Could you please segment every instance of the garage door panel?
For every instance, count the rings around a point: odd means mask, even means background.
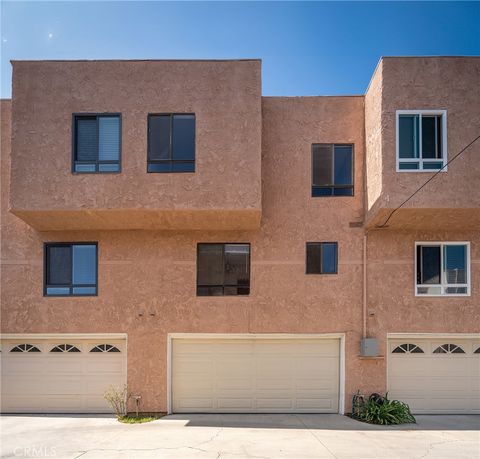
[[[29,353],[19,353],[3,352],[1,361],[2,375],[2,388],[1,407],[3,412],[44,413],[110,413],[111,409],[103,398],[104,391],[111,385],[122,388],[126,381],[126,355],[124,342],[116,340],[104,342],[115,346],[123,352],[118,353],[106,352],[90,353],[91,349],[102,342],[98,341],[67,339],[63,341],[46,340],[35,345],[43,352]],[[82,352],[49,353],[56,344],[72,344]],[[12,346],[8,340],[3,340],[3,349],[10,349]]]
[[[447,337],[439,340],[418,339],[414,340],[390,340],[388,348],[390,352],[388,359],[388,383],[389,397],[393,399],[399,399],[409,404],[413,413],[422,414],[465,414],[478,412],[480,408],[480,399],[479,356],[473,353],[476,349],[474,340]],[[402,353],[403,354],[392,353],[393,349],[405,343],[411,343],[420,347],[425,352],[416,354]],[[454,344],[461,347],[466,353],[433,353],[437,348],[445,344]]]
[[[250,398],[228,398],[219,397],[217,401],[217,409],[220,411],[242,411],[247,412],[251,411],[255,409],[253,400]]]
[[[338,412],[339,360],[339,340],[316,340],[256,339],[208,339],[206,345],[201,344],[202,339],[174,339],[172,349],[172,391],[173,411],[180,412]],[[184,357],[189,356],[194,345],[196,354],[194,359]]]

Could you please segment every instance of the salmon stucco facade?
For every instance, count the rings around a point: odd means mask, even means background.
[[[364,96],[262,97],[260,60],[200,61],[13,61],[13,99],[1,101],[1,263],[2,412],[93,413],[110,410],[102,395],[108,387],[127,388],[129,409],[134,411],[136,397],[142,412],[242,412],[343,413],[351,411],[353,394],[379,392],[409,403],[414,413],[480,413],[480,140],[452,159],[480,134],[480,57],[382,57]]]

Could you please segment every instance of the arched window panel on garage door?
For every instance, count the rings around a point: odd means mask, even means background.
[[[465,351],[459,346],[458,345],[449,343],[450,344],[444,344],[440,346],[439,346],[432,352],[435,354],[465,354]]]
[[[392,352],[392,353],[399,354],[406,353],[404,354],[423,353],[425,352],[418,346],[414,344],[410,343],[405,343],[394,348]]]
[[[20,353],[29,352],[41,352],[39,348],[33,345],[25,343],[26,344],[20,344],[13,347],[10,352]]]
[[[73,345],[69,344],[59,344],[51,349],[50,352],[53,353],[65,353],[63,352],[70,353],[77,353],[81,352],[80,349]]]
[[[120,352],[120,350],[115,346],[108,344],[100,344],[95,346],[89,351],[95,353],[99,353]]]

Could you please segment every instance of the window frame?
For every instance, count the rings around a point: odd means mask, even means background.
[[[355,196],[355,144],[353,143],[316,142],[311,144],[311,175],[310,198],[351,198]],[[335,172],[335,147],[351,147],[352,151],[352,170],[351,185],[341,185],[317,186],[314,185],[314,146],[325,145],[331,146],[332,150],[332,180],[334,180]],[[319,188],[345,189],[352,189],[352,195],[336,195],[332,193],[331,195],[326,195],[314,196],[313,191],[314,187]]]
[[[44,260],[43,265],[44,269],[43,280],[43,296],[48,298],[63,297],[87,297],[98,296],[98,289],[99,291],[98,282],[98,242],[90,242],[86,241],[76,242],[60,242],[52,241],[50,242],[44,242]],[[67,294],[48,294],[47,292],[48,284],[47,286],[48,270],[48,256],[47,258],[48,247],[55,246],[61,247],[66,246],[72,247],[72,251],[74,245],[94,245],[96,248],[96,268],[95,285],[89,284],[85,284],[81,285],[77,284],[65,284],[59,288],[69,288],[71,293]],[[73,294],[73,287],[95,287],[95,293],[85,294]],[[72,274],[73,272],[73,263],[72,265]]]
[[[339,246],[338,241],[312,241],[306,242],[305,249],[305,275],[322,275],[330,276],[339,274],[338,264],[339,254]],[[322,260],[322,254],[323,250],[322,245],[324,244],[335,244],[336,248],[335,253],[335,272],[322,272],[323,265]],[[320,272],[308,272],[308,245],[320,245]]]
[[[434,110],[427,109],[417,110],[405,110],[396,110],[395,120],[396,150],[396,172],[407,173],[411,172],[416,173],[422,172],[433,173],[440,171],[443,172],[447,172],[448,168],[447,164],[448,160],[447,129],[447,110],[442,109]],[[442,136],[442,158],[438,159],[431,158],[424,160],[422,156],[422,126],[421,119],[422,115],[431,116],[441,116]],[[400,138],[399,125],[400,115],[420,115],[419,128],[419,158],[400,158]],[[431,163],[442,162],[443,169],[423,169],[423,163]],[[419,165],[419,169],[400,169],[400,163],[411,163],[417,161]]]
[[[149,174],[192,174],[196,172],[197,164],[197,117],[195,112],[168,112],[166,113],[162,112],[160,113],[148,113],[147,118],[147,157],[146,172]],[[150,163],[157,164],[167,163],[171,164],[176,163],[192,163],[192,160],[177,160],[173,159],[173,117],[177,115],[186,115],[194,117],[194,148],[193,171],[149,171],[148,167]],[[150,160],[150,137],[149,133],[150,125],[150,118],[157,116],[170,116],[170,133],[169,152],[172,159],[164,160]]]
[[[249,297],[251,294],[252,285],[251,287],[251,243],[247,242],[197,242],[196,261],[196,297],[199,298],[206,297],[204,298],[220,297],[218,298],[231,297]],[[248,263],[249,285],[248,283],[249,292],[248,294],[236,295],[224,295],[225,287],[240,287],[237,285],[228,284],[226,285],[224,281],[221,285],[200,285],[198,281],[199,275],[199,251],[200,245],[222,245],[223,280],[225,277],[225,245],[248,245],[249,249],[248,256]],[[222,295],[198,295],[198,287],[222,287],[223,293]]]
[[[119,174],[122,170],[122,114],[114,112],[106,112],[102,113],[98,112],[92,113],[91,112],[81,113],[76,112],[72,114],[72,126],[71,130],[72,136],[72,152],[71,171],[73,175],[92,174]],[[99,147],[98,143],[99,135],[99,117],[119,117],[119,157],[118,161],[99,161]],[[97,157],[95,161],[76,161],[77,143],[77,134],[76,123],[77,119],[82,117],[96,117],[96,121],[97,129],[96,127],[97,141]],[[95,171],[76,171],[74,166],[78,163],[95,164]],[[119,167],[118,171],[99,171],[99,164],[116,164],[118,163]]]
[[[415,297],[467,297],[471,296],[471,266],[470,245],[470,241],[416,241],[414,245],[414,291]],[[417,250],[418,246],[440,246],[440,270],[441,282],[438,284],[417,284],[418,267]],[[444,246],[466,246],[466,278],[467,282],[464,284],[449,284],[444,281],[443,277],[444,255]],[[448,287],[467,287],[467,293],[451,293],[429,294],[424,294],[418,293],[418,287],[440,287],[442,292]]]

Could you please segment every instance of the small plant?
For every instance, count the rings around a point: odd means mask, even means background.
[[[126,415],[127,411],[126,409],[127,403],[127,396],[128,392],[127,389],[127,385],[124,385],[123,388],[119,388],[111,386],[106,390],[103,396],[105,400],[109,403],[118,419]]]
[[[150,422],[156,420],[160,418],[160,416],[134,415],[124,415],[126,416],[122,416],[118,417],[118,421],[123,423],[130,424],[143,423]]]
[[[390,400],[387,398],[387,394],[383,397],[378,394],[372,394],[367,401],[362,399],[356,399],[354,405],[354,411],[351,416],[360,421],[374,424],[387,425],[409,423],[416,423],[415,417],[411,414],[409,406],[407,404],[397,400]]]

